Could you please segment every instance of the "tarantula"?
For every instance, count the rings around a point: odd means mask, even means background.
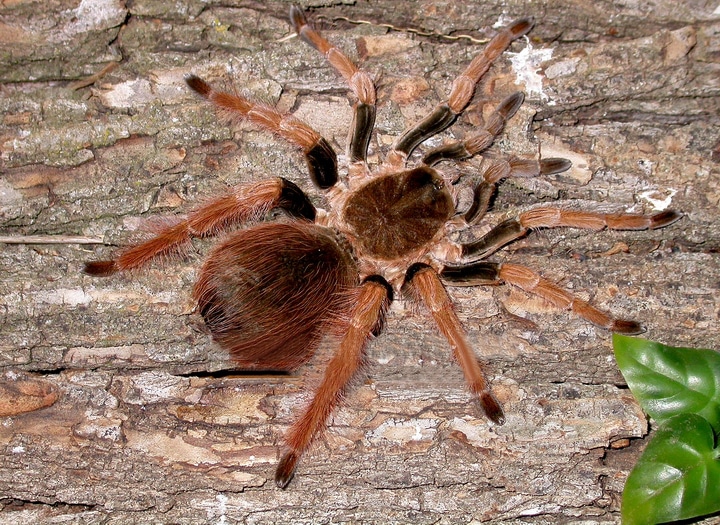
[[[560,308],[567,309],[601,327],[623,333],[638,333],[639,324],[610,316],[523,266],[486,260],[491,254],[536,228],[565,227],[632,230],[662,228],[681,217],[677,212],[666,211],[651,215],[580,212],[548,206],[535,207],[495,226],[485,235],[469,242],[454,242],[447,234],[478,223],[484,217],[498,181],[510,177],[525,177],[562,172],[571,166],[567,159],[511,160],[487,159],[482,181],[474,187],[472,206],[458,214],[451,183],[433,166],[443,161],[469,158],[485,151],[524,101],[520,91],[502,101],[475,135],[428,151],[416,167],[406,168],[407,159],[420,143],[451,126],[469,105],[476,86],[495,59],[515,40],[532,30],[533,18],[519,19],[498,33],[452,84],[449,97],[397,139],[382,164],[371,169],[366,157],[376,114],[376,90],[372,79],[310,26],[300,8],[292,6],[289,19],[298,36],[321,53],[348,84],[356,99],[347,155],[347,176],[340,179],[335,150],[316,131],[293,116],[233,94],[218,91],[195,75],[186,78],[189,87],[225,113],[252,122],[302,149],[312,183],[324,192],[330,210],[317,209],[297,185],[282,177],[242,185],[191,212],[185,219],[165,227],[147,241],[124,250],[111,260],[87,262],[85,272],[95,276],[139,268],[157,258],[177,251],[192,239],[224,233],[223,241],[210,252],[201,269],[193,292],[200,312],[215,341],[232,355],[240,369],[291,371],[307,361],[327,333],[337,337],[337,349],[311,402],[287,433],[285,451],[276,470],[275,483],[283,489],[292,480],[298,462],[341,399],[363,362],[366,341],[381,330],[386,311],[395,294],[401,293],[426,306],[446,340],[487,417],[500,426],[505,416],[465,335],[444,286],[467,286],[509,284],[541,297]],[[289,220],[261,221],[274,208],[283,209]]]

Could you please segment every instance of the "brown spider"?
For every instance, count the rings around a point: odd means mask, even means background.
[[[317,210],[295,184],[281,177],[238,187],[190,213],[186,219],[164,228],[148,241],[127,249],[112,260],[86,263],[85,273],[99,276],[141,267],[158,257],[178,251],[194,237],[216,235],[242,223],[252,222],[246,228],[228,232],[221,243],[212,250],[201,269],[193,294],[214,340],[230,352],[240,369],[291,370],[308,361],[326,332],[338,337],[338,348],[311,403],[286,435],[287,448],[276,470],[275,483],[283,489],[291,481],[298,462],[341,399],[362,364],[366,341],[381,329],[387,307],[398,291],[425,305],[449,343],[472,392],[477,395],[487,417],[499,426],[505,421],[502,407],[491,391],[482,368],[470,346],[443,284],[454,286],[511,284],[610,330],[631,334],[641,330],[637,322],[615,319],[521,265],[486,261],[486,257],[535,228],[574,227],[578,228],[636,230],[660,228],[678,219],[681,215],[671,210],[649,216],[571,211],[549,206],[537,207],[503,222],[472,242],[452,242],[447,233],[475,224],[484,216],[498,181],[507,177],[559,173],[571,167],[566,159],[522,160],[488,160],[483,181],[474,188],[474,200],[469,210],[456,214],[454,195],[448,182],[432,166],[441,161],[469,158],[487,149],[523,101],[522,93],[515,93],[500,103],[479,132],[463,141],[448,143],[426,153],[417,167],[405,168],[408,157],[420,143],[451,126],[469,103],[479,80],[511,42],[531,30],[533,19],[520,19],[499,32],[453,83],[449,97],[427,117],[400,135],[383,163],[371,171],[366,157],[376,112],[376,92],[372,79],[313,29],[298,6],[290,8],[290,21],[300,38],[321,52],[348,84],[357,99],[348,150],[349,164],[346,180],[339,179],[335,152],[324,138],[296,118],[236,95],[219,92],[195,75],[186,79],[189,86],[224,112],[252,122],[303,149],[312,183],[325,192],[330,211]],[[272,208],[282,208],[292,220],[268,222],[259,221]]]

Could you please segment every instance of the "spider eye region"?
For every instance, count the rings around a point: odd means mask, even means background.
[[[345,222],[353,228],[361,248],[368,255],[379,259],[388,260],[396,259],[421,248],[432,240],[454,212],[453,200],[442,177],[434,170],[425,165],[417,168],[387,175],[374,179],[357,190],[349,200],[343,214]]]

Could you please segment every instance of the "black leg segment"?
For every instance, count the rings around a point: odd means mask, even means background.
[[[294,183],[284,178],[280,178],[281,182],[281,192],[278,204],[278,207],[283,209],[296,218],[301,218],[314,222],[316,215],[316,209],[302,190]]]
[[[480,259],[485,258],[510,242],[521,237],[527,233],[528,229],[521,224],[517,219],[513,218],[502,222],[485,235],[479,239],[470,243],[462,244],[462,256],[467,258]]]
[[[318,142],[304,153],[311,180],[319,189],[328,189],[338,182],[337,159],[336,154],[330,145],[323,137]]]
[[[406,131],[396,142],[393,149],[409,156],[416,147],[425,140],[439,133],[447,128],[454,123],[459,115],[451,109],[446,102],[437,106],[431,114],[421,121]]]
[[[441,279],[446,283],[452,286],[467,286],[490,285],[497,285],[503,282],[499,277],[500,267],[500,263],[483,261],[473,263],[456,265],[445,265],[439,273]]]
[[[352,129],[352,133],[349,146],[349,154],[350,162],[366,162],[368,146],[374,126],[376,113],[376,106],[359,102],[355,105]]]

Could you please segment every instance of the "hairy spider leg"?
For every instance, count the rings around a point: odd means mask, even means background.
[[[282,457],[276,470],[275,481],[278,487],[285,488],[293,477],[299,459],[312,442],[315,435],[325,427],[327,419],[341,400],[347,388],[361,366],[364,358],[364,349],[367,341],[380,324],[391,299],[392,288],[381,278],[369,278],[360,287],[357,297],[357,301],[352,311],[346,332],[337,351],[327,366],[323,379],[314,397],[302,416],[294,423],[288,432],[285,439],[289,449]]]
[[[667,210],[651,215],[621,213],[617,214],[609,214],[569,210],[553,207],[538,207],[522,213],[516,218],[509,219],[499,224],[482,237],[472,242],[460,244],[462,258],[477,260],[485,258],[509,243],[527,234],[532,228],[543,228],[571,227],[599,231],[606,228],[616,230],[641,230],[662,228],[678,220],[682,214],[672,210]]]
[[[495,159],[489,162],[483,173],[483,181],[474,188],[473,202],[463,217],[466,224],[476,224],[486,213],[497,183],[502,179],[510,177],[530,177],[542,174],[551,174],[563,172],[570,168],[571,164],[567,159],[553,158],[538,160],[512,159]],[[476,155],[487,149],[504,128],[508,120],[515,114],[522,104],[524,97],[523,92],[515,92],[501,102],[487,120],[481,130],[464,141],[455,141],[445,144],[426,153],[423,158],[423,164],[434,165],[445,160],[463,160]]]
[[[295,31],[301,39],[321,53],[339,74],[343,77],[358,100],[353,107],[353,119],[348,147],[349,162],[358,166],[361,175],[369,175],[369,170],[367,166],[367,151],[376,116],[376,91],[374,83],[369,74],[361,70],[336,47],[331,44],[309,25],[303,12],[298,6],[291,6],[290,11],[290,21]]]
[[[463,217],[467,225],[477,224],[486,214],[492,198],[495,193],[498,182],[504,179],[512,177],[526,178],[541,175],[549,175],[563,172],[569,169],[572,165],[570,161],[563,158],[525,159],[515,157],[508,159],[493,159],[488,161],[488,165],[484,167],[483,176],[483,181],[474,188],[473,200],[471,206]]]
[[[501,426],[505,421],[504,413],[500,404],[491,391],[484,372],[474,353],[467,342],[466,334],[457,315],[454,310],[452,303],[436,271],[429,265],[418,263],[408,269],[404,286],[411,294],[419,298],[427,307],[435,321],[440,331],[447,340],[452,348],[454,357],[462,368],[465,378],[471,392],[479,397],[481,406],[487,417],[495,423]]]
[[[128,249],[112,260],[86,262],[84,272],[91,275],[109,275],[118,271],[135,269],[147,264],[154,258],[180,252],[188,245],[192,237],[203,237],[217,234],[229,226],[258,218],[270,209],[278,207],[284,209],[293,216],[313,221],[316,213],[315,209],[301,189],[292,182],[283,178],[275,178],[254,183],[239,185],[232,189],[231,193],[212,200],[191,212],[187,218],[177,223],[163,227],[149,240]]]
[[[501,180],[512,177],[525,178],[535,177],[539,175],[549,175],[563,172],[569,169],[572,165],[568,159],[551,157],[539,159],[525,159],[517,157],[513,157],[506,159],[493,159],[488,162],[488,166],[484,168],[483,177],[487,183],[496,184]]]
[[[642,332],[641,326],[633,321],[616,319],[594,307],[587,302],[578,298],[571,293],[563,289],[556,284],[542,277],[536,272],[526,267],[519,265],[504,263],[500,266],[498,277],[504,281],[520,288],[527,292],[541,297],[560,309],[570,310],[581,317],[600,327],[616,332],[628,334],[636,334]]]
[[[254,102],[240,96],[215,90],[205,81],[195,75],[191,75],[186,78],[187,85],[196,92],[230,115],[244,119],[278,135],[292,144],[301,147],[303,151],[311,180],[319,188],[325,190],[333,186],[338,181],[337,162],[336,154],[328,142],[315,130],[292,115],[280,112],[266,105]]]
[[[627,334],[636,334],[642,332],[642,328],[637,322],[614,318],[552,282],[542,277],[536,272],[524,266],[506,263],[498,263],[487,261],[478,261],[473,263],[453,265],[445,265],[441,270],[439,275],[442,280],[452,286],[499,285],[505,283],[513,285],[531,294],[541,297],[558,308],[572,311],[577,315],[598,326],[616,332]]]
[[[388,162],[392,165],[399,166],[403,165],[406,159],[419,144],[444,130],[454,123],[457,118],[467,106],[472,98],[477,84],[493,62],[505,51],[514,40],[526,34],[532,29],[534,22],[533,18],[523,18],[512,23],[495,36],[488,44],[481,54],[477,55],[463,72],[454,81],[447,101],[440,103],[431,114],[408,129],[397,139],[388,157]]]
[[[504,128],[507,122],[517,111],[521,106],[524,100],[524,93],[516,92],[504,99],[487,119],[482,128],[464,141],[453,141],[428,151],[423,157],[422,162],[431,166],[445,160],[463,160],[478,154],[489,147]]]

